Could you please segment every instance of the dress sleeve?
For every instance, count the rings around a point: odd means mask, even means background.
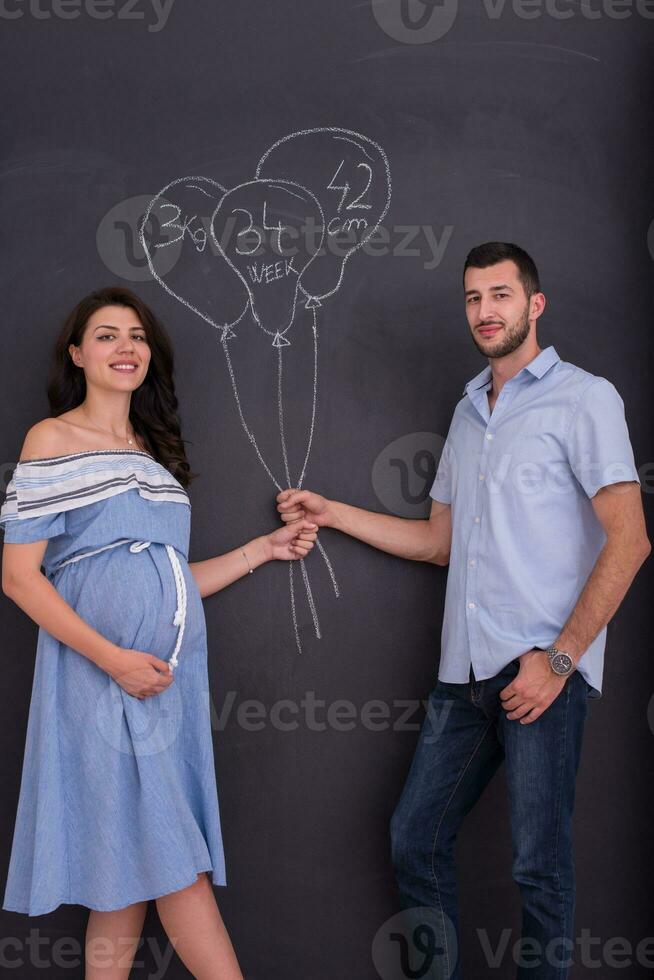
[[[66,512],[53,512],[46,514],[32,517],[19,514],[17,503],[17,491],[15,481],[13,477],[7,487],[5,499],[0,510],[0,527],[4,533],[4,543],[30,543],[53,538],[65,532]]]
[[[4,543],[30,543],[53,538],[65,532],[65,513],[58,513],[35,517],[7,519],[0,517],[0,525],[4,532]]]

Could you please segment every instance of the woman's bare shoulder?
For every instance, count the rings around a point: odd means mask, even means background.
[[[57,418],[46,418],[35,424],[27,431],[20,454],[19,461],[26,461],[34,459],[41,459],[67,453],[66,439],[70,442],[70,431],[66,423]]]
[[[148,451],[142,439],[137,436],[134,443],[128,447],[124,445],[106,444],[106,439],[98,438],[97,432],[78,423],[74,409],[57,417],[46,418],[32,426],[27,432],[20,455],[19,461],[37,460],[85,452],[134,448],[144,452]]]

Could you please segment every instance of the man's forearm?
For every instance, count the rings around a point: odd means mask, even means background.
[[[554,645],[569,654],[576,662],[584,654],[603,627],[607,625],[619,606],[640,567],[649,553],[649,549],[644,549],[639,545],[633,545],[623,540],[609,538],[602,549],[574,608],[556,640]]]
[[[445,565],[449,559],[449,550],[440,545],[429,520],[417,519],[409,519],[377,513],[336,501],[329,501],[327,525],[352,536],[374,547],[396,556],[411,560],[422,561]]]

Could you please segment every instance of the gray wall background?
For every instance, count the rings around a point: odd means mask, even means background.
[[[192,561],[221,553],[277,526],[274,491],[240,427],[222,352],[214,331],[151,281],[129,219],[131,198],[150,197],[175,177],[199,173],[230,187],[249,178],[264,149],[287,133],[315,126],[349,127],[383,145],[394,177],[386,254],[353,256],[338,296],[320,309],[319,411],[305,486],[375,511],[405,508],[397,470],[391,498],[377,497],[372,471],[378,456],[398,438],[415,495],[426,494],[430,475],[414,471],[416,444],[434,453],[465,382],[485,365],[468,336],[460,280],[463,258],[473,244],[490,239],[517,241],[535,256],[549,305],[539,327],[540,346],[555,345],[561,357],[613,381],[623,397],[638,467],[651,460],[652,272],[654,249],[651,112],[654,5],[603,0],[520,3],[319,2],[221,5],[177,2],[162,15],[148,3],[37,7],[16,1],[3,7],[2,217],[2,458],[7,481],[28,427],[49,414],[44,385],[52,342],[63,317],[84,292],[112,282],[130,284],[161,314],[175,343],[177,391],[191,465],[203,475],[193,486]],[[296,649],[291,627],[286,568],[273,562],[205,602],[214,711],[215,754],[230,884],[216,894],[248,980],[376,980],[372,940],[398,910],[389,860],[388,822],[409,766],[425,699],[436,680],[446,569],[404,562],[326,529],[321,535],[338,577],[342,597],[336,599],[317,553],[307,563],[325,635],[315,639],[302,587],[297,588],[303,655]],[[652,892],[651,800],[654,670],[651,652],[651,563],[644,568],[609,628],[603,699],[590,705],[576,807],[577,936],[588,941],[572,977],[644,977],[653,961]],[[466,977],[512,976],[511,948],[521,930],[517,887],[513,884],[504,779],[501,771],[468,819],[459,841],[463,960]],[[4,886],[17,799],[36,644],[36,626],[7,600],[0,603],[3,673],[0,737],[2,881]],[[65,905],[38,920],[2,912],[7,976],[81,977],[86,909]],[[167,945],[152,902],[134,976],[188,976],[177,957],[158,967]],[[298,705],[298,728],[282,731],[269,714],[280,698]],[[264,392],[252,403],[262,432],[275,436],[276,416]],[[340,698],[354,704],[357,718],[350,731],[326,712]],[[376,730],[361,711],[376,698],[387,704],[388,720]],[[508,948],[495,971],[484,956],[484,938],[494,949],[509,929]],[[265,706],[260,730],[243,713],[250,698]],[[414,254],[401,254],[401,226],[415,227]],[[55,963],[55,942],[67,938],[73,951]],[[444,245],[435,260],[424,226]],[[35,966],[34,929],[46,966]],[[306,699],[320,700],[314,725]],[[644,499],[651,516],[651,477]]]

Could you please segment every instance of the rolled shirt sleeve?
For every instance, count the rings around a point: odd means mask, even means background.
[[[582,393],[570,423],[567,439],[567,448],[570,465],[579,483],[588,497],[593,497],[601,487],[625,481],[634,481],[640,483],[625,417],[623,401],[614,385],[604,377],[597,377]]]

